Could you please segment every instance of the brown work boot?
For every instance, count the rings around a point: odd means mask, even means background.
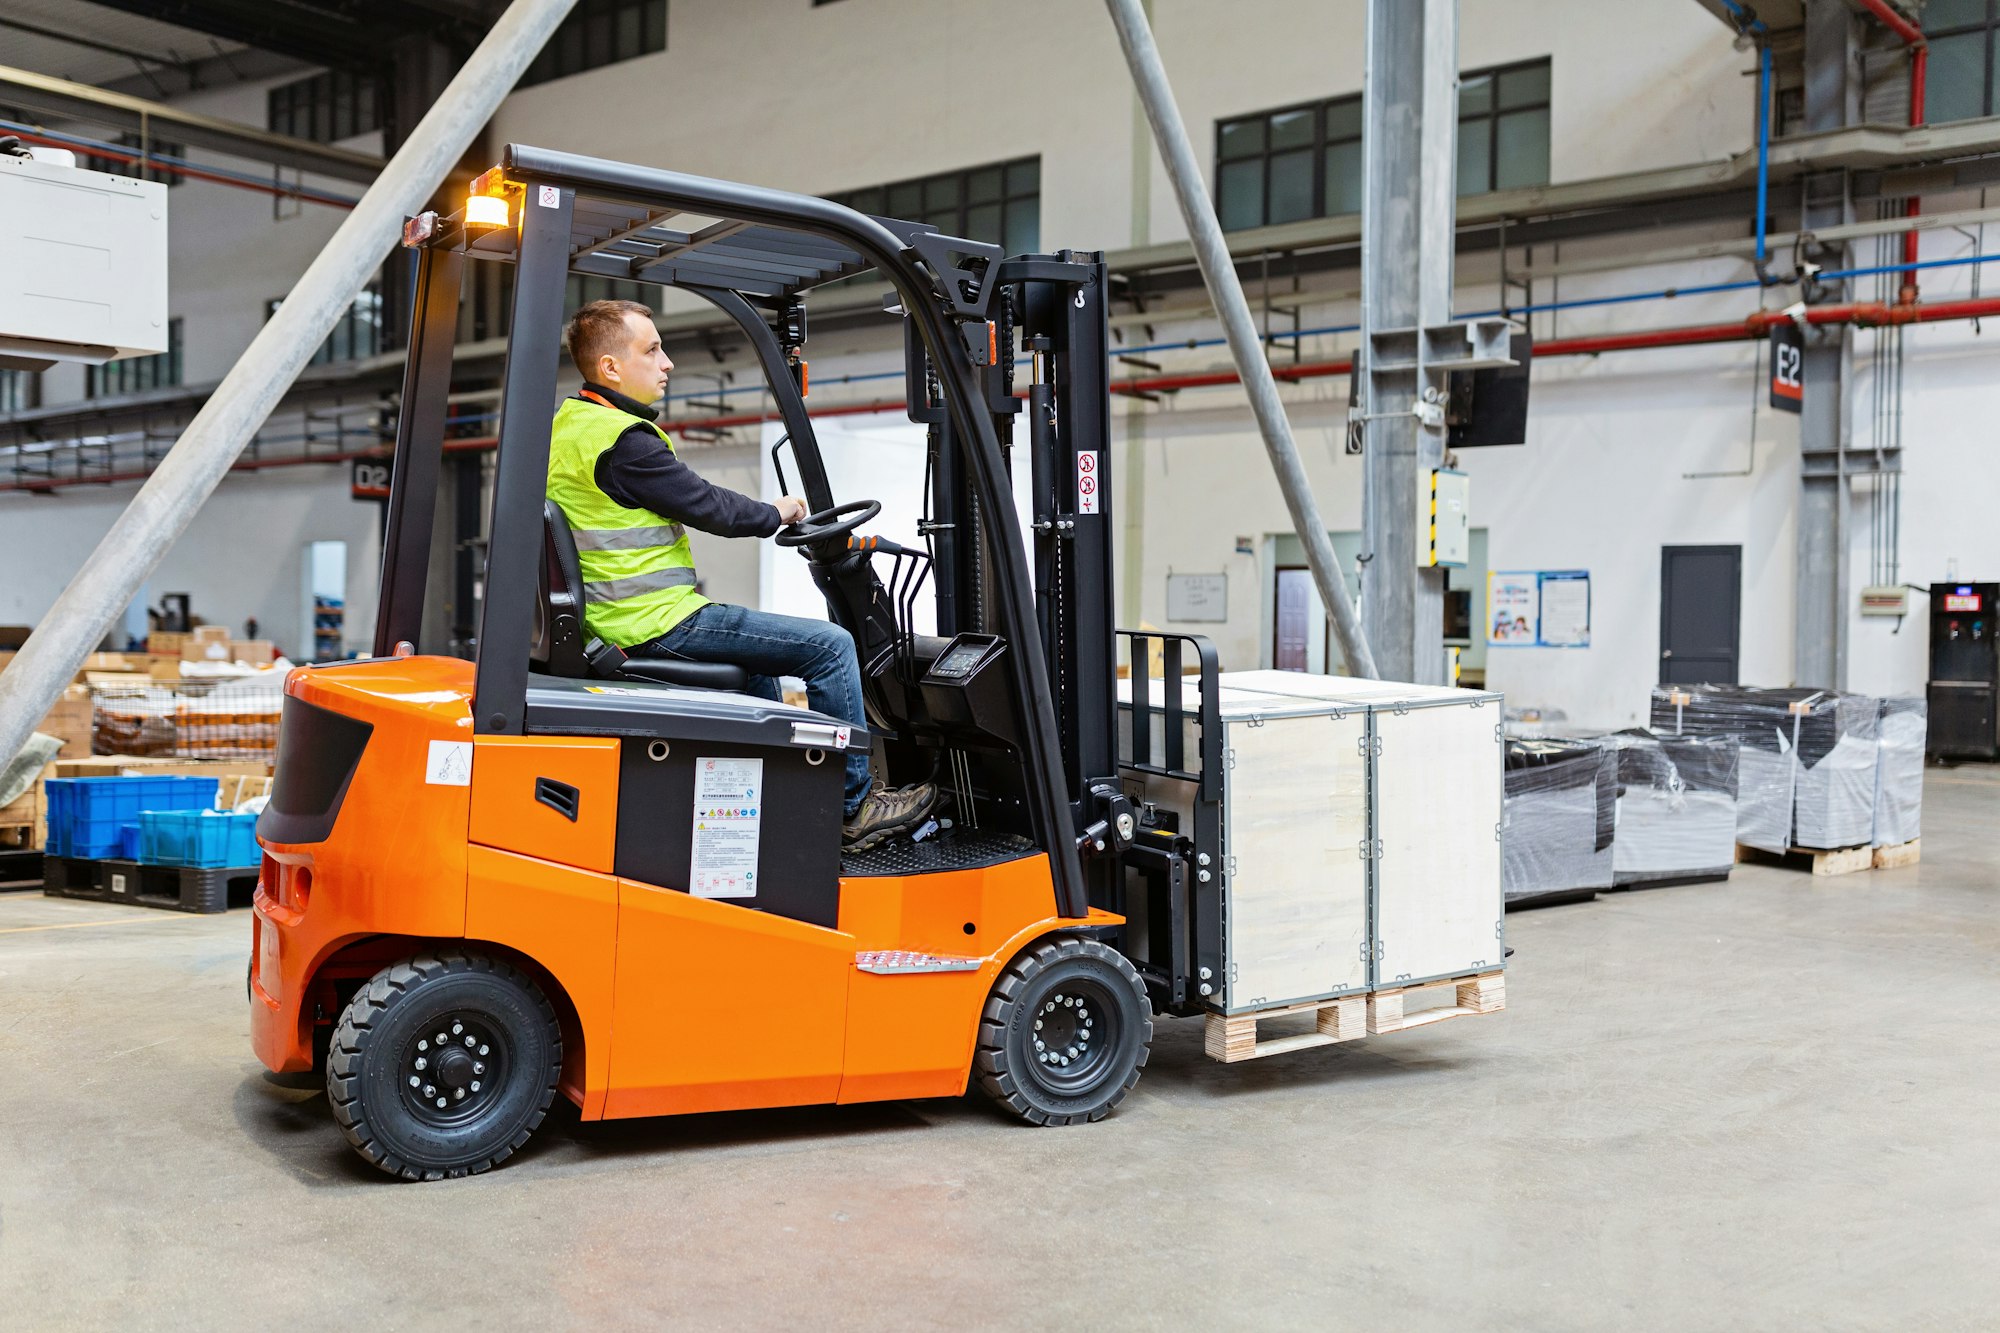
[[[891,836],[918,827],[937,803],[938,791],[933,783],[924,783],[887,791],[878,786],[869,792],[861,808],[852,816],[844,820],[842,850],[851,853],[869,850]]]

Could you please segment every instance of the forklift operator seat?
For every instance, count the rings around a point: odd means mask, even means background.
[[[539,563],[530,660],[536,669],[555,677],[642,680],[666,685],[742,692],[748,685],[748,671],[734,664],[628,657],[612,645],[598,644],[593,650],[584,623],[585,600],[576,545],[565,513],[554,500],[543,501],[544,559]]]

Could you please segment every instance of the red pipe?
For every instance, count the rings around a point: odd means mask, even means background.
[[[1728,343],[1757,339],[1790,317],[1782,311],[1761,311],[1741,321],[1549,340],[1535,347],[1535,358],[1595,354],[1607,352]],[[1815,325],[1853,324],[1866,327],[2000,317],[2000,297],[1927,304],[1869,302],[1808,307],[1805,322]],[[1114,381],[1109,386],[1113,393],[1167,392],[1181,389],[1224,386],[1240,382],[1233,370],[1193,374],[1153,376]],[[95,477],[70,477],[0,483],[0,492],[47,492],[71,486],[108,484],[143,480],[150,473],[134,472]],[[231,470],[254,471],[275,467],[339,463],[383,454],[381,447],[339,453],[239,461]],[[1298,381],[1351,373],[1351,357],[1272,368],[1276,379]],[[775,418],[775,414],[763,413],[664,422],[674,430],[717,429],[759,424]],[[906,401],[896,398],[831,406],[814,410],[814,417],[861,415],[902,409]],[[494,449],[497,436],[450,438],[442,446],[448,452]]]
[[[86,156],[117,160],[129,164],[142,164],[151,170],[285,198],[297,198],[306,202],[351,209],[355,204],[208,172],[196,167],[163,162],[108,146],[81,149],[75,144],[27,132],[8,131],[9,135],[27,143],[64,149]]]
[[[1917,46],[1925,43],[1925,37],[1921,30],[1900,14],[1885,0],[1860,0],[1861,6],[1875,16],[1898,37],[1908,45]]]

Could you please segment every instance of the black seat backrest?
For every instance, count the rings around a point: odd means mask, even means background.
[[[543,558],[538,564],[538,582],[530,660],[543,673],[566,678],[587,678],[593,674],[585,653],[584,598],[578,555],[567,516],[554,499],[545,499],[543,510],[544,544]]]

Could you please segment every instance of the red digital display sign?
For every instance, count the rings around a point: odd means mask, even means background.
[[[1976,613],[1982,610],[1982,594],[1961,592],[1944,594],[1944,609],[1948,612],[1967,612]]]

